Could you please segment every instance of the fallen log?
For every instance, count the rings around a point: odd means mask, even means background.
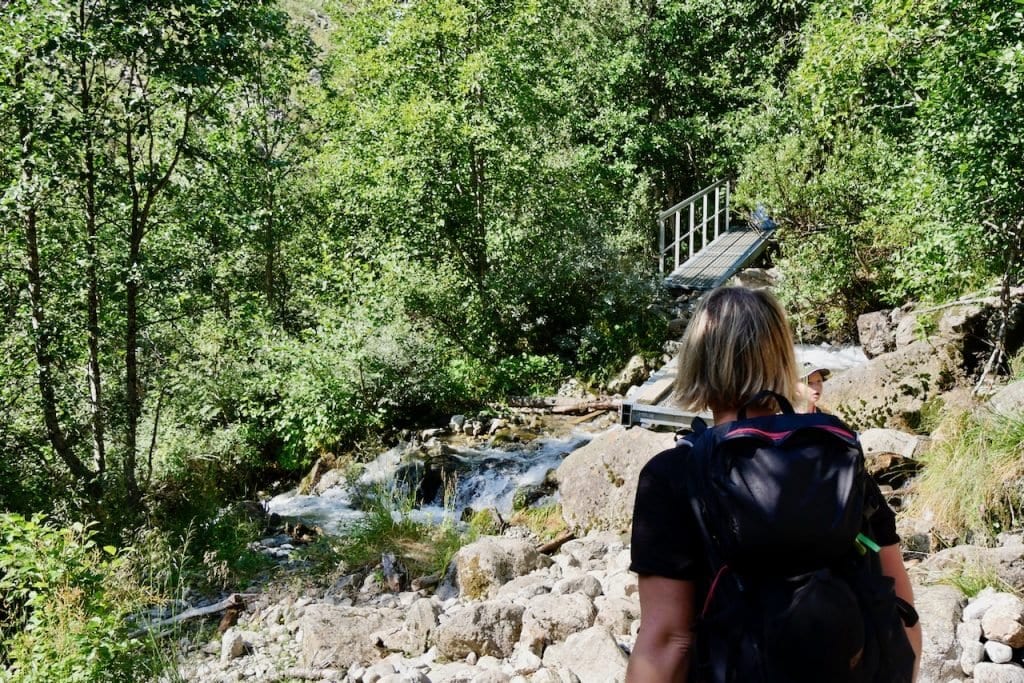
[[[603,411],[618,410],[620,406],[621,402],[617,400],[609,399],[599,399],[591,401],[581,402],[569,405],[561,405],[552,407],[551,412],[554,414],[583,414],[598,411]]]
[[[288,669],[284,672],[271,680],[276,682],[296,679],[305,680],[336,680],[340,676],[344,676],[344,672],[339,672],[332,669],[318,669],[294,667]]]
[[[202,607],[193,607],[173,616],[151,623],[129,634],[132,639],[147,634],[159,637],[166,634],[161,629],[189,620],[222,612],[229,609],[241,610],[245,608],[244,597],[255,595],[234,593],[217,603]]]
[[[542,554],[549,554],[556,551],[569,541],[576,538],[575,534],[571,532],[566,532],[550,542],[540,545],[537,549],[538,552]]]
[[[604,414],[608,411],[604,410],[595,410],[573,419],[571,423],[575,425],[581,424],[594,419],[599,416]]]

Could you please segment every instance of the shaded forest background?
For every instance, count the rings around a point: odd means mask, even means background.
[[[62,524],[95,522],[107,539],[123,539],[145,527],[204,528],[226,501],[250,497],[268,481],[304,471],[317,457],[370,450],[397,432],[516,394],[548,392],[571,376],[599,384],[634,354],[659,355],[668,320],[657,272],[656,212],[720,178],[734,178],[737,221],[763,205],[780,225],[774,259],[784,278],[779,293],[803,329],[820,338],[851,341],[857,314],[914,300],[938,302],[1001,282],[1020,283],[1024,206],[1024,0],[841,0],[834,2],[722,0],[315,0],[249,1],[5,0],[0,12],[0,509],[27,515],[43,511]]]

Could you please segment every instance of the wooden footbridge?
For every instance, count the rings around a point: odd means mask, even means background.
[[[729,207],[730,188],[727,179],[717,182],[659,214],[660,270],[669,289],[702,292],[718,287],[762,254],[771,235],[772,227],[754,226],[745,222],[733,224],[730,220]],[[620,404],[620,423],[627,426],[638,424],[646,426],[664,425],[676,427],[688,426],[695,414],[686,412],[667,404],[675,377],[676,362],[673,360],[625,397]],[[666,276],[669,265],[673,268]]]

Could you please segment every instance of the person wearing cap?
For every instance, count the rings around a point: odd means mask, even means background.
[[[821,398],[824,383],[831,374],[830,370],[811,363],[803,363],[802,372],[799,388],[799,393],[805,400],[805,413],[813,413],[822,412],[817,405]]]

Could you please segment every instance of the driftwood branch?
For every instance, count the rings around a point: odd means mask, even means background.
[[[603,411],[618,410],[621,401],[609,399],[597,399],[599,400],[588,401],[571,404],[552,407],[551,412],[554,414],[583,414],[598,411]]]
[[[217,603],[202,607],[193,607],[173,616],[148,624],[144,627],[138,629],[130,634],[130,638],[136,638],[145,634],[149,634],[158,637],[166,634],[162,629],[185,621],[218,613],[234,608],[239,610],[245,608],[244,596],[249,594],[234,593]]]
[[[288,669],[284,672],[269,680],[273,682],[279,682],[297,679],[304,680],[335,680],[340,676],[344,676],[344,672],[339,673],[338,671],[331,669],[319,669],[294,667]]]
[[[607,410],[594,410],[572,420],[572,424],[577,425],[592,420],[597,417],[604,414]]]
[[[537,552],[544,554],[549,554],[556,551],[567,542],[576,538],[575,534],[571,532],[566,532],[555,539],[538,547]]]

